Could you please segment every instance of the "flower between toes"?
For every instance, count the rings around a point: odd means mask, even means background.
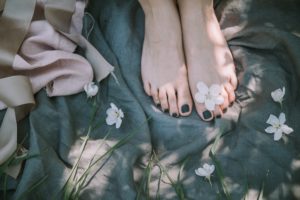
[[[222,105],[224,102],[224,98],[221,94],[221,92],[222,90],[220,85],[214,84],[213,84],[209,87],[203,82],[198,82],[197,85],[198,92],[195,94],[195,98],[196,102],[200,103],[204,103],[205,106],[207,110],[213,111],[214,110],[216,105]]]

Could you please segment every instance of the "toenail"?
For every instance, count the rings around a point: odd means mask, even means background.
[[[164,109],[163,112],[165,112],[165,113],[169,112],[169,109]]]
[[[212,116],[211,112],[208,110],[207,110],[203,112],[203,116],[205,120],[210,119]]]
[[[190,108],[189,110],[189,105],[188,104],[184,104],[181,108],[181,112],[184,113],[185,113],[189,112]]]
[[[178,117],[178,114],[177,113],[173,113],[172,116],[173,117]]]
[[[156,106],[158,107],[162,104],[159,103],[157,103]]]
[[[221,115],[217,115],[216,118],[221,118]]]

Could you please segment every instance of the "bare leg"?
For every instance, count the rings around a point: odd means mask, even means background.
[[[215,109],[211,112],[207,110],[203,104],[198,103],[194,100],[197,112],[202,119],[206,121],[212,120],[214,116],[221,115],[225,109],[229,106],[229,104],[235,100],[235,96],[234,91],[237,86],[237,78],[235,72],[235,68],[232,56],[221,30],[213,9],[213,0],[177,0],[179,6],[181,21],[183,32],[183,41],[189,77],[189,83],[192,95],[195,100],[197,82],[202,81],[208,85],[215,84],[219,84],[223,90],[221,94],[224,98],[224,103],[221,105],[215,106]]]
[[[141,68],[144,87],[145,92],[150,96],[152,96],[155,103],[160,104],[163,110],[169,112],[171,116],[176,116],[180,115],[185,116],[189,115],[192,109],[192,99],[190,94],[187,76],[187,71],[183,51],[181,26],[178,12],[175,0],[139,0],[145,14],[145,35],[143,47]]]

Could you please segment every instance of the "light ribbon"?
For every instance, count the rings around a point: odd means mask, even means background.
[[[0,0],[0,15],[2,11],[3,11],[5,3],[5,0]]]
[[[80,34],[82,33],[74,33],[70,32],[71,23],[71,19],[75,9],[76,0],[47,0],[45,7],[45,16],[47,20],[55,29],[59,31],[71,40],[84,49],[85,56],[92,66],[94,71],[95,76],[97,81],[101,81],[111,73],[114,69],[112,65],[106,61],[104,57]]]
[[[2,122],[0,129],[0,165],[4,163],[16,150],[17,146],[17,121],[25,117],[32,108],[34,104],[34,99],[31,87],[31,83],[27,77],[23,76],[14,75],[14,71],[12,69],[12,65],[14,58],[24,39],[33,16],[36,0],[10,0],[5,2],[1,0],[0,5],[6,5],[3,7],[3,12],[0,18],[0,26],[1,24],[0,33],[0,87],[0,101],[4,102],[8,107]]]

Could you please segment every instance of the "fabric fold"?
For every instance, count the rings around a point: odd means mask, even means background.
[[[26,0],[22,1],[16,0],[10,0],[5,3],[4,11],[0,18],[1,29],[0,30],[0,64],[1,68],[0,87],[0,100],[10,107],[7,110],[1,125],[0,132],[0,165],[4,163],[16,150],[17,146],[17,121],[25,117],[34,104],[34,100],[30,82],[27,77],[21,76],[10,76],[13,71],[11,68],[14,57],[17,53],[26,34],[33,16],[36,0]],[[19,12],[15,12],[16,8],[20,10]]]
[[[5,3],[5,0],[0,0],[0,15],[2,11],[3,11]]]
[[[59,31],[82,48],[84,49],[84,54],[87,59],[91,64],[93,68],[96,80],[100,82],[102,80],[110,74],[114,69],[112,65],[106,61],[106,59],[80,34],[82,33],[74,32],[73,33],[72,29],[67,30],[65,27],[66,23],[69,21],[70,15],[70,6],[76,1],[72,0],[73,1],[65,0],[61,0],[59,4],[57,4],[57,0],[49,0],[46,4],[45,9],[45,13],[47,13],[45,16],[48,21]],[[60,5],[59,9],[53,9],[59,6],[54,6],[55,4]],[[58,18],[57,16],[63,17],[65,19]],[[80,4],[80,1],[76,2]],[[75,6],[78,8],[81,6]]]

